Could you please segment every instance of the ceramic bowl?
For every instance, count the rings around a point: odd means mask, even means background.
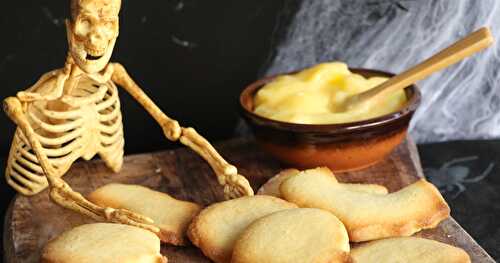
[[[240,94],[240,112],[249,125],[259,145],[265,150],[281,161],[293,167],[300,168],[311,168],[321,166],[327,166],[334,171],[351,171],[368,167],[382,160],[389,154],[405,139],[410,121],[420,103],[421,95],[418,88],[414,85],[407,87],[405,91],[408,100],[405,106],[396,112],[367,120],[338,124],[298,124],[278,121],[266,118],[253,113],[255,95],[258,90],[277,76],[271,76],[259,80],[246,87]],[[364,69],[351,69],[352,72],[368,77],[377,76],[391,77],[395,74],[376,70]]]

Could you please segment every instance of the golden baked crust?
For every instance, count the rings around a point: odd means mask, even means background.
[[[341,187],[329,174],[317,173],[313,175],[300,174],[292,177],[282,183],[279,190],[285,199],[302,207],[313,207],[328,210],[338,217],[346,226],[351,241],[358,242],[396,236],[409,236],[423,229],[436,227],[439,222],[449,217],[450,210],[447,204],[439,192],[433,185],[422,179],[396,192],[384,195],[357,192]]]
[[[291,177],[292,176],[296,175],[301,172],[300,171],[296,169],[286,169],[281,171],[277,174],[272,177],[258,189],[257,194],[258,195],[266,195],[273,196],[281,198],[281,195],[279,191],[279,187],[283,181]]]
[[[166,263],[168,259],[160,254],[160,239],[153,233],[143,229],[127,225],[106,223],[93,223],[79,226],[65,232],[47,243],[43,250],[41,260],[42,263],[116,263]]]
[[[220,263],[226,263],[230,262],[234,243],[245,228],[255,220],[274,212],[298,207],[296,205],[275,197],[269,196],[250,196],[235,199],[214,204],[204,209],[197,215],[189,226],[188,235],[193,244],[200,248],[206,256],[215,262]]]
[[[154,224],[160,228],[159,236],[161,241],[175,245],[187,245],[187,239],[185,235],[188,226],[194,216],[201,210],[200,206],[194,203],[175,199],[165,193],[160,192],[138,185],[117,184],[113,183],[100,187],[90,194],[88,198],[93,202],[104,207],[122,208],[147,216],[154,220]]]
[[[401,237],[399,238],[391,238],[368,242],[351,250],[351,256],[355,263],[370,263],[374,262],[395,263],[403,262],[408,263],[471,263],[469,255],[462,249],[436,241],[422,238],[410,237]]]
[[[270,214],[255,221],[244,231],[236,242],[234,248],[231,263],[287,263],[291,262],[310,263],[334,263],[349,262],[349,241],[346,229],[342,223],[332,214],[324,210],[312,208],[297,208],[277,212]]]
[[[320,167],[319,168],[311,169],[300,171],[296,169],[287,169],[283,170],[276,175],[272,177],[264,184],[258,190],[257,194],[262,195],[269,195],[277,197],[282,198],[279,188],[282,182],[286,180],[292,176],[299,174],[299,173],[314,174],[318,172],[329,174],[336,180],[335,176],[328,167]],[[340,185],[354,191],[364,192],[378,194],[387,194],[388,190],[384,186],[375,184],[362,184],[340,183]]]

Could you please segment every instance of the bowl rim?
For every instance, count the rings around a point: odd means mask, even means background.
[[[375,118],[347,123],[325,124],[303,124],[286,122],[275,120],[256,114],[246,106],[244,101],[247,96],[254,96],[256,92],[266,84],[276,78],[283,75],[296,74],[302,70],[295,70],[290,72],[271,75],[260,79],[248,85],[240,92],[239,101],[239,107],[245,117],[249,117],[258,121],[261,125],[275,128],[281,130],[300,132],[313,132],[334,134],[341,133],[348,133],[367,129],[398,121],[406,116],[415,112],[419,105],[421,100],[421,93],[418,87],[414,84],[404,88],[412,90],[412,95],[404,107],[395,112],[383,115]],[[379,76],[391,77],[396,74],[389,72],[380,70],[364,68],[349,68],[350,71],[359,74],[367,73]]]

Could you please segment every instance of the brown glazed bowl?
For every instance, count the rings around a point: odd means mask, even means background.
[[[351,171],[366,168],[384,159],[397,146],[401,143],[406,136],[408,125],[415,111],[420,103],[421,95],[418,88],[414,85],[407,87],[405,91],[408,99],[407,103],[403,108],[396,112],[367,120],[340,124],[299,124],[283,122],[269,119],[253,113],[254,96],[259,89],[278,76],[271,76],[257,81],[246,87],[240,95],[240,109],[242,115],[249,125],[256,138],[259,145],[265,150],[283,162],[297,168],[311,168],[321,166],[327,166],[334,171]],[[391,77],[395,74],[375,70],[363,69],[351,69],[352,72],[368,77],[377,76]]]

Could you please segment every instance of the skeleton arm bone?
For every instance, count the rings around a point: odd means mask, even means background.
[[[50,190],[50,196],[53,201],[64,207],[85,215],[99,221],[107,221],[132,225],[146,229],[156,233],[160,230],[156,227],[149,224],[153,221],[148,218],[123,209],[103,208],[96,205],[85,199],[80,193],[73,191],[69,185],[58,176],[53,166],[51,165],[47,156],[44,152],[42,145],[38,139],[25,114],[21,103],[19,99],[14,97],[9,97],[4,100],[4,110],[8,116],[18,127],[27,139],[40,164],[49,184]]]
[[[173,141],[180,139],[180,142],[189,147],[196,152],[209,163],[216,174],[220,184],[224,186],[224,194],[227,199],[247,195],[253,195],[253,191],[246,178],[238,174],[236,167],[227,163],[207,140],[201,136],[192,128],[184,128],[179,126],[178,122],[165,115],[133,80],[128,74],[123,66],[118,63],[113,63],[114,69],[114,73],[112,77],[113,82],[121,86],[145,108],[150,114],[161,126],[167,138]]]
[[[159,109],[156,105],[144,92],[133,80],[128,74],[125,69],[121,64],[117,63],[112,63],[114,71],[112,77],[112,81],[123,87],[156,121],[162,128],[167,138],[172,141],[177,141],[181,135],[181,129],[177,121],[170,118]]]
[[[180,138],[181,143],[189,147],[205,159],[216,173],[219,184],[224,185],[224,195],[226,199],[230,199],[245,196],[249,196],[253,195],[253,191],[247,179],[238,173],[236,167],[227,163],[207,140],[201,136],[192,128],[182,128],[182,135]]]

